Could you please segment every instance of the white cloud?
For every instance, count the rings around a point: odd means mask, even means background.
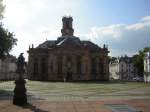
[[[145,16],[147,17],[143,17],[142,20],[143,21],[150,21],[150,16]]]
[[[4,0],[4,4],[6,5],[3,22],[5,26],[5,27],[9,29],[9,31],[14,32],[16,36],[14,36],[18,39],[17,46],[14,47],[12,52],[11,53],[18,56],[23,51],[27,60],[27,52],[29,45],[33,44],[36,46],[41,43],[45,41],[47,39],[51,40],[57,39],[58,36],[60,36],[61,22],[61,17],[67,14],[73,14],[77,13],[80,9],[79,7],[81,6],[82,0]],[[59,20],[55,20],[58,19],[59,17]]]
[[[90,33],[85,35],[85,37],[89,38],[94,42],[102,46],[104,43],[109,45],[109,47],[111,54],[115,56],[120,55],[129,54],[127,55],[136,54],[134,53],[146,46],[150,46],[150,16],[148,16],[143,18],[142,19],[142,20],[134,24],[126,25],[128,24],[116,24],[108,26],[100,27],[92,27]]]
[[[46,39],[50,40],[57,39],[57,37],[61,35],[60,33],[61,27],[61,17],[67,14],[78,15],[82,11],[83,7],[85,1],[83,0],[3,0],[6,5],[5,13],[5,17],[3,21],[6,28],[7,27],[11,32],[15,32],[15,36],[18,40],[17,44],[19,44],[13,49],[12,54],[19,56],[19,53],[24,52],[27,59],[27,52],[29,45],[33,44],[36,46],[41,43],[45,41]],[[145,46],[150,45],[150,16],[146,16],[148,17],[143,17],[140,21],[134,24],[126,25],[128,24],[117,24],[106,26],[101,26],[103,27],[96,26],[92,27],[90,32],[85,34],[81,32],[77,34],[82,39],[87,39],[92,41],[102,46],[104,43],[109,45],[109,49],[111,50],[111,54],[113,55],[130,54],[134,53]],[[81,21],[79,18],[78,19]]]

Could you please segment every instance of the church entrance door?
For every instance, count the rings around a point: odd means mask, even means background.
[[[68,81],[72,81],[72,73],[71,72],[67,72],[67,75],[66,80]]]

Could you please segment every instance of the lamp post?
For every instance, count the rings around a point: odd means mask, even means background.
[[[19,76],[17,80],[15,80],[15,83],[16,87],[15,85],[13,100],[13,104],[18,105],[26,105],[27,103],[27,98],[25,85],[26,81],[24,80],[23,75],[25,72],[24,68],[25,62],[25,60],[23,56],[23,53],[21,53],[17,60],[17,71],[15,72],[17,72]]]

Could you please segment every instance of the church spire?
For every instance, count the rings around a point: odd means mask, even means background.
[[[63,25],[61,30],[62,36],[67,36],[65,35],[69,36],[73,36],[74,29],[72,27],[72,21],[73,21],[72,17],[68,16],[70,17],[66,17],[66,16],[62,18],[62,21]]]

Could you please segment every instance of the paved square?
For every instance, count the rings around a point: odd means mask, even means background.
[[[13,81],[10,81],[6,82],[0,82],[0,112],[113,112],[113,109],[105,105],[108,104],[118,104],[118,106],[113,106],[113,107],[121,109],[125,111],[125,109],[130,112],[129,109],[131,110],[135,109],[138,111],[145,112],[149,112],[150,108],[150,84],[142,83],[120,82],[107,82],[109,83],[101,82],[95,82],[83,83],[85,82],[78,83],[74,83],[52,82],[45,82],[31,81],[27,81],[26,88],[27,86],[28,101],[30,105],[29,105],[25,107],[20,107],[13,105],[12,106],[13,91],[14,87],[14,83]],[[122,106],[124,108],[119,108]],[[121,112],[121,110],[117,111]],[[123,103],[124,107],[122,105]]]

